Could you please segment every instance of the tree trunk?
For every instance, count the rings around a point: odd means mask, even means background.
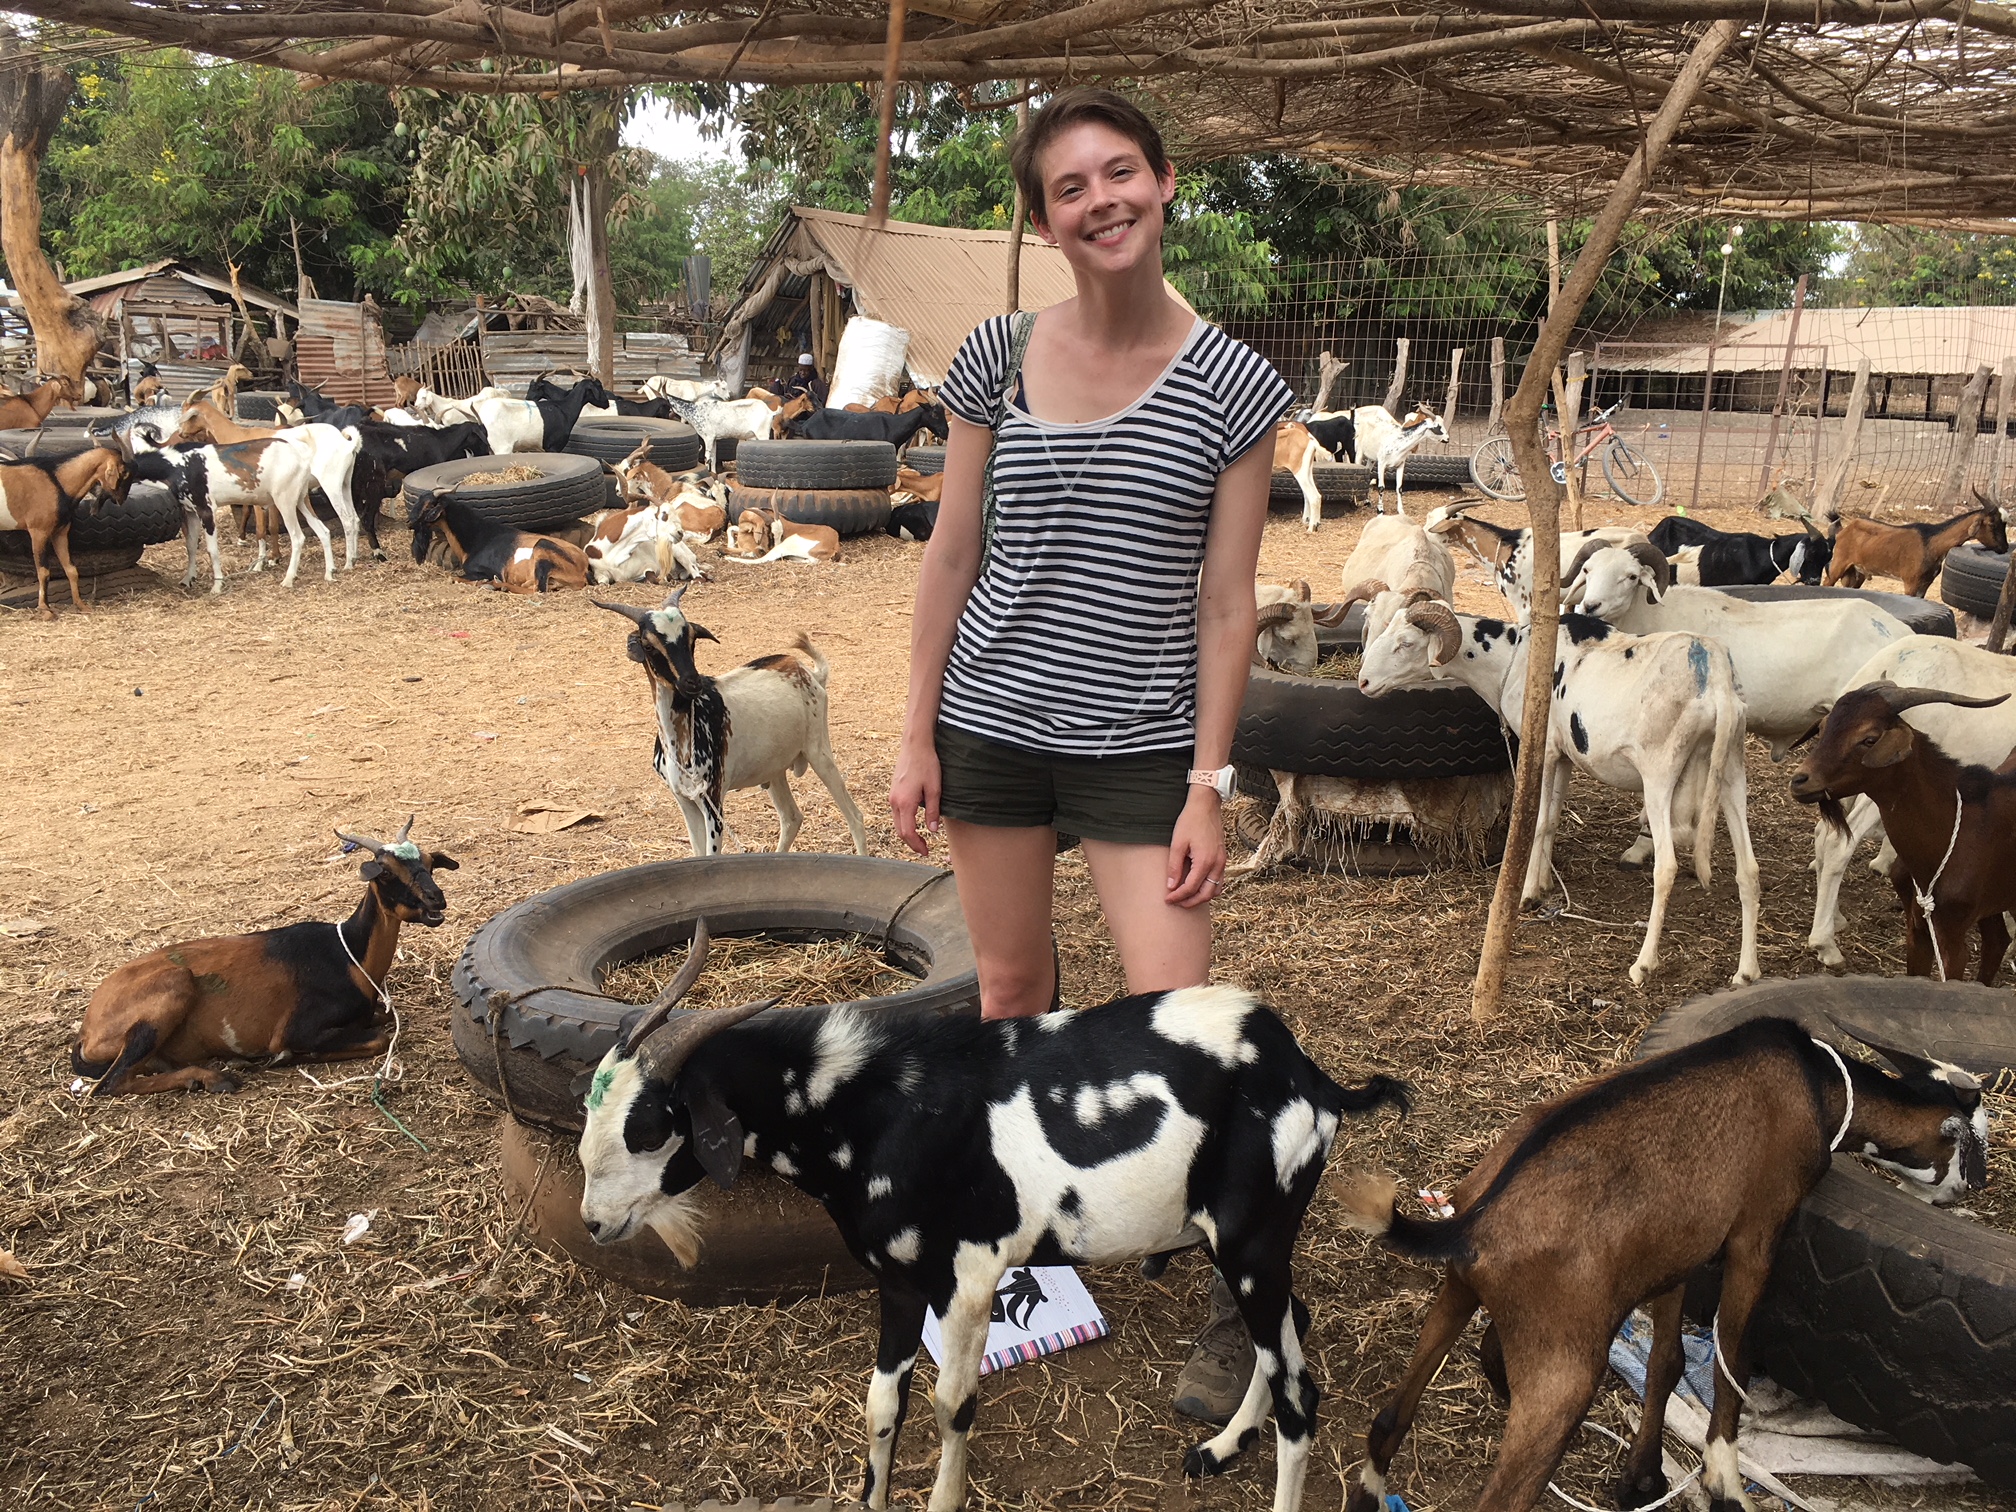
[[[1859,361],[1844,416],[1844,421],[1834,460],[1822,481],[1814,502],[1814,517],[1824,527],[1837,520],[1841,493],[1858,445],[1861,426],[1868,407],[1867,401],[1871,374],[1871,360],[1864,356]]]
[[[1397,418],[1402,415],[1410,345],[1410,339],[1406,337],[1396,338],[1396,359],[1392,379],[1384,401],[1384,407]]]
[[[615,385],[615,309],[610,270],[608,238],[609,194],[609,161],[618,144],[614,129],[597,139],[586,163],[573,169],[568,185],[568,208],[570,261],[574,287],[573,306],[585,318],[585,362],[604,384]]]
[[[1504,417],[1517,470],[1525,484],[1534,545],[1533,603],[1529,647],[1545,648],[1543,654],[1529,654],[1515,791],[1504,854],[1490,908],[1473,991],[1473,1018],[1481,1023],[1495,1017],[1501,1007],[1505,970],[1534,832],[1551,715],[1553,650],[1559,627],[1559,492],[1551,477],[1539,428],[1540,407],[1574,324],[1595,287],[1657,165],[1717,60],[1741,33],[1738,21],[1717,21],[1702,34],[1600,212],[1558,302],[1545,321]]]
[[[1319,352],[1319,387],[1312,407],[1317,413],[1325,412],[1335,383],[1349,365],[1349,361],[1340,361],[1330,351]]]
[[[64,111],[73,85],[63,69],[16,64],[22,40],[11,36],[0,39],[0,138],[0,250],[36,340],[38,369],[44,374],[65,376],[79,384],[103,337],[103,322],[88,304],[66,291],[41,247],[42,206],[37,179],[41,162]]]
[[[1937,498],[1937,504],[1944,509],[1956,509],[1963,501],[1972,452],[1978,440],[1980,419],[1993,371],[1988,364],[1979,364],[1964,388],[1957,407],[1954,434],[1947,467]]]

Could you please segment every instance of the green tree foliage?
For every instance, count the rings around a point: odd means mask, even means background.
[[[1902,226],[1858,225],[1847,228],[1842,265],[1826,284],[1826,299],[1836,306],[1955,306],[2016,303],[2016,239]]]
[[[303,264],[324,294],[339,298],[366,289],[394,292],[387,265],[391,234],[399,227],[404,170],[386,92],[361,84],[333,83],[308,91],[291,72],[204,59],[173,49],[77,65],[77,93],[44,163],[45,231],[53,255],[73,278],[108,272],[167,256],[187,256],[219,266],[236,261],[248,281],[289,294],[296,287],[291,228],[298,226]]]

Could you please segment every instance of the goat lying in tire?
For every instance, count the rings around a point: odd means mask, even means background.
[[[757,786],[765,788],[779,821],[778,853],[790,849],[804,820],[790,789],[789,776],[810,767],[820,777],[846,822],[856,855],[866,855],[865,825],[832,755],[828,727],[827,663],[801,631],[790,652],[763,657],[713,678],[699,672],[693,655],[698,639],[718,640],[711,631],[690,621],[681,610],[682,586],[656,611],[592,599],[596,605],[629,619],[635,628],[627,643],[627,655],[644,667],[652,688],[658,729],[651,761],[679,804],[695,857],[719,853],[726,828],[722,802],[726,791]]]
[[[995,1289],[1009,1266],[1150,1259],[1202,1244],[1229,1280],[1258,1349],[1245,1400],[1223,1430],[1185,1456],[1187,1475],[1217,1474],[1250,1445],[1272,1407],[1277,1426],[1276,1511],[1296,1512],[1311,1448],[1318,1394],[1300,1350],[1309,1310],[1292,1292],[1293,1248],[1343,1115],[1408,1104],[1406,1086],[1385,1076],[1342,1087],[1311,1061],[1278,1018],[1244,990],[1216,985],[1137,996],[1037,1021],[869,1014],[845,1006],[762,1014],[771,1002],[668,1018],[678,996],[698,975],[705,935],[699,935],[678,979],[604,1058],[592,1078],[581,1142],[583,1224],[599,1243],[614,1243],[649,1225],[690,1266],[700,1246],[688,1193],[705,1175],[730,1186],[747,1151],[826,1206],[849,1248],[879,1279],[882,1329],[867,1399],[869,1438],[862,1499],[878,1512],[889,1504],[889,1480],[927,1305],[941,1316],[944,1346],[935,1399],[942,1449],[930,1512],[952,1512],[965,1498],[967,1443]]]
[[[1717,1317],[1719,1375],[1702,1477],[1715,1512],[1748,1512],[1736,1452],[1738,1394],[1748,1377],[1747,1327],[1768,1279],[1781,1232],[1841,1147],[1866,1154],[1927,1200],[1949,1201],[1986,1179],[1986,1117],[1978,1081],[1963,1070],[1874,1045],[1904,1076],[1843,1057],[1787,1019],[1765,1018],[1597,1078],[1524,1113],[1455,1189],[1452,1220],[1433,1222],[1400,1212],[1391,1181],[1366,1177],[1344,1184],[1345,1218],[1404,1256],[1448,1267],[1405,1377],[1368,1432],[1368,1461],[1346,1499],[1346,1512],[1376,1512],[1386,1504],[1386,1473],[1438,1368],[1480,1304],[1493,1318],[1483,1346],[1487,1373],[1502,1395],[1517,1382],[1493,1474],[1475,1504],[1479,1512],[1521,1512],[1534,1506],[1601,1382],[1610,1341],[1632,1308],[1648,1303],[1655,1323],[1644,1417],[1614,1496],[1618,1506],[1640,1507],[1667,1494],[1660,1452],[1666,1403],[1682,1371],[1681,1318],[1685,1279],[1720,1254],[1724,1267]]]
[[[499,590],[519,594],[543,594],[557,588],[584,588],[589,581],[590,565],[583,549],[568,542],[526,532],[481,516],[473,508],[452,498],[457,484],[416,497],[411,549],[416,563],[424,565],[437,534],[441,538],[460,581],[490,581]]]

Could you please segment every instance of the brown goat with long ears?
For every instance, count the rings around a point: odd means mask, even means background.
[[[349,919],[341,923],[308,922],[237,936],[203,938],[157,950],[119,967],[100,984],[87,1007],[71,1060],[77,1074],[99,1078],[94,1096],[179,1090],[235,1091],[238,1079],[203,1063],[215,1060],[329,1061],[377,1056],[388,1047],[390,998],[385,986],[404,921],[436,928],[445,918],[445,901],[432,873],[458,867],[446,854],[424,852],[409,840],[411,816],[391,844],[337,830],[338,837],[370,853],[360,870],[367,892]]]
[[[81,398],[81,389],[75,381],[62,374],[45,380],[26,394],[0,397],[0,429],[31,429],[40,427],[58,400],[75,405]]]
[[[1931,704],[1990,709],[2010,696],[1974,697],[1949,691],[1876,682],[1852,690],[1837,699],[1805,760],[1790,781],[1795,801],[1818,805],[1823,818],[1843,834],[1849,829],[1841,799],[1865,793],[1874,801],[1897,857],[1889,874],[1905,914],[1907,972],[1955,980],[1966,973],[1969,930],[1978,930],[1981,946],[1977,980],[1991,985],[2011,943],[2004,913],[2016,909],[2016,756],[1998,769],[1962,764],[1901,717],[1909,709]]]
[[[48,620],[56,617],[48,602],[49,569],[46,558],[51,545],[68,581],[74,608],[84,613],[79,576],[70,556],[69,533],[78,508],[88,499],[118,494],[127,480],[130,462],[122,446],[100,444],[60,461],[31,458],[0,463],[0,530],[23,530],[29,535],[38,583],[37,615]]]
[[[235,362],[229,365],[223,377],[206,389],[191,397],[195,399],[206,399],[228,416],[235,411],[236,394],[241,384],[251,381],[254,375],[248,368]]]
[[[1346,1498],[1345,1512],[1373,1512],[1385,1503],[1387,1471],[1436,1371],[1480,1304],[1492,1314],[1483,1349],[1487,1374],[1511,1403],[1502,1443],[1476,1512],[1522,1512],[1535,1505],[1602,1381],[1610,1341],[1633,1307],[1648,1305],[1655,1326],[1643,1419],[1614,1494],[1618,1506],[1641,1507],[1667,1494],[1660,1454],[1667,1400],[1682,1371],[1681,1316],[1685,1279],[1719,1255],[1724,1262],[1715,1333],[1720,1366],[1702,1476],[1714,1512],[1748,1509],[1736,1452],[1738,1404],[1751,1361],[1746,1335],[1784,1227],[1842,1147],[1869,1156],[1927,1201],[1949,1201],[1986,1182],[1986,1116],[1977,1079],[1962,1070],[1872,1043],[1902,1074],[1901,1080],[1838,1052],[1789,1019],[1760,1018],[1703,1041],[1606,1074],[1525,1112],[1455,1189],[1452,1220],[1431,1221],[1401,1213],[1391,1181],[1362,1175],[1342,1192],[1347,1220],[1404,1256],[1447,1267],[1402,1383],[1368,1431],[1368,1462]]]
[[[1938,574],[1947,553],[1970,539],[1992,551],[2005,552],[2009,549],[2006,525],[2001,511],[1975,491],[1978,507],[1940,523],[1889,525],[1856,516],[1843,520],[1833,540],[1831,561],[1823,585],[1859,588],[1872,576],[1901,579],[1908,594],[1923,597]]]

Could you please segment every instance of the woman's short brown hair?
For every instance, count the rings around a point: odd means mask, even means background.
[[[1108,89],[1082,86],[1062,90],[1042,106],[1013,141],[1010,158],[1013,175],[1032,216],[1043,218],[1047,212],[1039,159],[1042,150],[1068,129],[1091,121],[1106,126],[1131,140],[1141,150],[1150,171],[1159,179],[1169,170],[1169,161],[1159,131],[1147,115],[1125,97]]]

